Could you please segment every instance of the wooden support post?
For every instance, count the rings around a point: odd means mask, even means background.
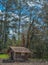
[[[16,60],[16,53],[14,51],[14,60]]]

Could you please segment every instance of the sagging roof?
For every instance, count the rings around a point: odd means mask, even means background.
[[[10,47],[14,52],[23,53],[31,53],[31,52],[28,48],[22,47],[14,47],[10,46]]]

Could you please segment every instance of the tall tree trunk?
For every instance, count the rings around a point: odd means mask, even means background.
[[[30,23],[27,34],[27,42],[26,47],[29,48],[30,44],[30,37],[31,33],[30,35],[31,26],[32,28],[32,32],[33,30],[33,26],[32,26],[34,22],[34,18],[32,22],[33,23]],[[33,35],[33,34],[32,33],[32,35]]]

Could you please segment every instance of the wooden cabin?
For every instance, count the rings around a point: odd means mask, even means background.
[[[27,60],[31,52],[30,50],[24,47],[9,47],[8,52],[10,55],[11,60]]]

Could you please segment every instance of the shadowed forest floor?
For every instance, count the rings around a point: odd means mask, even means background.
[[[48,62],[44,63],[40,63],[38,62],[36,63],[37,62],[32,63],[34,62],[30,63],[24,63],[26,62],[22,63],[17,62],[13,63],[0,63],[0,65],[48,65]]]
[[[46,62],[29,62],[31,61],[27,62],[19,62],[7,63],[3,63],[1,59],[0,60],[0,65],[48,65],[48,64],[47,60]]]

